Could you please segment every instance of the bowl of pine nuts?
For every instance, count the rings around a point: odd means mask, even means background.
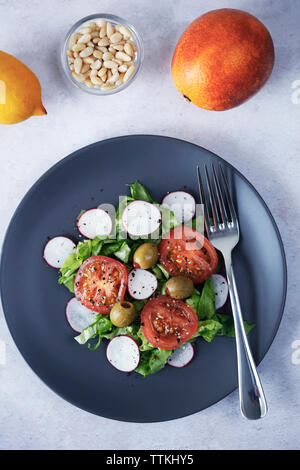
[[[66,35],[61,51],[61,60],[64,72],[70,82],[82,90],[89,93],[102,96],[116,93],[128,87],[135,79],[143,61],[143,44],[140,36],[136,29],[125,20],[116,16],[108,14],[95,14],[86,17],[75,23]]]

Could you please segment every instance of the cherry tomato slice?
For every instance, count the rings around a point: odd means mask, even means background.
[[[115,303],[123,300],[126,291],[128,278],[127,269],[121,262],[105,256],[92,256],[84,261],[77,273],[75,278],[74,287],[75,295],[82,304],[88,308],[98,313],[104,314],[108,314]]]
[[[145,337],[151,344],[159,348],[167,350],[175,349],[192,337],[195,334],[198,327],[198,319],[196,314],[192,308],[182,301],[166,295],[160,295],[153,299],[149,300],[143,309],[141,315],[141,327]]]
[[[217,267],[218,261],[218,256],[215,249],[208,240],[202,234],[191,228],[186,226],[178,226],[171,231],[166,238],[161,241],[159,245],[159,255],[160,263],[168,272],[172,276],[183,275],[190,278],[196,284],[201,283],[211,276]]]

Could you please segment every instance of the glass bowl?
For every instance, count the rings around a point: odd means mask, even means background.
[[[69,30],[63,42],[61,49],[61,62],[64,73],[69,82],[81,90],[94,95],[104,96],[117,93],[128,87],[135,79],[141,67],[144,55],[143,43],[140,35],[134,27],[124,19],[114,15],[102,13],[87,16],[76,22]],[[135,71],[129,80],[125,83],[116,87],[116,88],[108,90],[101,90],[101,88],[95,87],[88,87],[85,83],[79,82],[73,77],[69,66],[67,52],[71,35],[83,27],[85,23],[96,20],[97,19],[104,19],[110,22],[113,26],[117,24],[123,25],[129,29],[132,33],[132,41],[136,44],[137,48],[134,61],[135,67]]]

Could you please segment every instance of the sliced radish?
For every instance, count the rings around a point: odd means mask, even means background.
[[[194,348],[192,344],[188,343],[184,344],[175,350],[168,359],[168,364],[173,367],[180,368],[184,367],[190,363],[194,356]]]
[[[158,208],[154,205],[148,202],[140,200],[136,200],[128,204],[124,210],[122,216],[122,223],[124,228],[130,235],[139,237],[144,236],[151,234],[156,231],[159,227],[161,223],[161,214]]]
[[[137,268],[131,271],[128,276],[128,290],[130,295],[134,298],[138,300],[146,299],[151,296],[155,291],[157,289],[158,283],[156,276],[152,273],[146,270]]]
[[[212,280],[215,293],[215,297],[216,309],[218,309],[222,307],[225,303],[227,299],[228,295],[228,285],[227,281],[224,276],[223,276],[219,274],[213,274],[212,276]]]
[[[74,242],[68,238],[63,236],[58,236],[48,241],[44,248],[44,252],[43,256],[48,265],[55,268],[61,268],[67,256],[72,253],[76,252],[76,246]]]
[[[109,362],[117,369],[123,372],[130,372],[134,370],[139,365],[140,359],[140,352],[139,347],[137,343],[134,339],[129,336],[125,335],[121,335],[115,337],[111,339],[107,347],[106,355]]]
[[[83,329],[89,326],[95,321],[96,313],[90,310],[83,305],[74,297],[67,303],[66,310],[66,316],[71,328],[77,332],[81,333]]]
[[[78,229],[82,235],[90,239],[92,239],[97,236],[106,236],[110,234],[112,229],[112,220],[110,216],[107,212],[102,209],[98,208],[94,208],[86,211],[80,216],[77,222]]]
[[[182,191],[172,192],[167,194],[164,198],[162,202],[163,206],[171,210],[174,214],[177,220],[182,223],[190,221],[194,217],[195,213],[196,205],[194,197],[190,194],[186,192]]]

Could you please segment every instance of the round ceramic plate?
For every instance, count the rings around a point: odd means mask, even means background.
[[[197,200],[196,164],[220,162],[224,165],[238,213],[241,230],[241,239],[233,254],[233,259],[243,313],[248,322],[256,322],[256,328],[248,335],[256,363],[261,361],[273,341],[282,317],[286,292],[286,262],[281,238],[273,218],[261,197],[247,180],[228,163],[201,147],[177,139],[155,136],[139,135],[111,139],[88,146],[63,159],[42,176],[25,196],[15,213],[9,226],[4,243],[1,264],[1,290],[3,306],[9,329],[20,352],[36,374],[56,393],[78,407],[102,416],[119,420],[138,422],[150,422],[174,419],[197,412],[217,402],[237,387],[237,375],[235,339],[217,336],[210,344],[201,339],[197,340],[195,358],[187,367],[180,369],[167,366],[157,374],[144,378],[137,373],[125,374],[113,368],[106,359],[106,342],[95,352],[89,351],[87,347],[78,345],[65,317],[65,306],[71,295],[65,287],[57,285],[58,272],[46,264],[42,257],[43,248],[49,237],[65,235],[78,240],[75,221],[80,210],[94,207],[104,202],[117,204],[119,195],[127,194],[127,184],[137,179],[148,188],[154,200],[160,201],[167,192],[183,189],[192,193]]]

